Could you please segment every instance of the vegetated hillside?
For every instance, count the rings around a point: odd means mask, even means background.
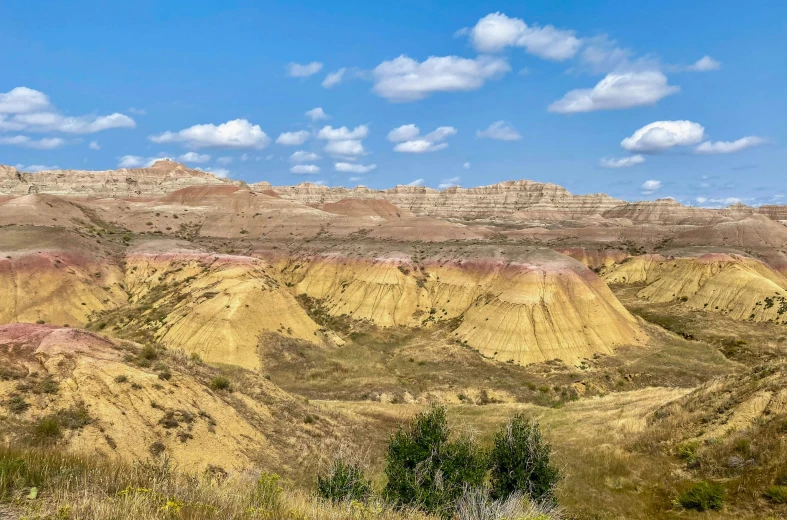
[[[184,471],[240,471],[252,466],[262,467],[298,478],[312,475],[320,459],[330,456],[356,425],[350,420],[310,406],[284,392],[258,374],[241,370],[220,371],[204,364],[196,357],[189,358],[153,347],[113,340],[85,330],[30,324],[0,325],[0,434],[14,445],[48,446],[74,453],[83,453],[135,462],[166,455]]]

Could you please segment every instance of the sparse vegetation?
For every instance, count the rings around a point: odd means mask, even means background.
[[[700,511],[721,510],[724,504],[725,494],[724,488],[720,485],[715,483],[703,481],[692,485],[685,491],[679,495],[677,501],[683,508]]]
[[[317,481],[317,490],[320,497],[335,502],[348,501],[365,501],[372,496],[372,485],[359,464],[349,462],[338,456],[333,462],[325,475],[319,475]]]

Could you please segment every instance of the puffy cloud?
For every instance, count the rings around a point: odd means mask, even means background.
[[[335,86],[339,84],[343,81],[345,73],[347,69],[346,68],[342,68],[334,72],[328,74],[321,84],[325,88],[330,88]]]
[[[216,159],[219,164],[223,164],[225,165],[230,164],[234,161],[233,157],[229,156],[223,156]],[[241,160],[245,160],[242,155]],[[242,154],[247,158],[246,154]]]
[[[324,111],[321,107],[317,107],[308,111],[304,114],[314,121],[325,119],[328,119],[329,117]]]
[[[602,167],[609,168],[625,168],[634,166],[645,162],[645,158],[641,155],[633,155],[633,156],[616,159],[614,158],[605,158],[601,159],[600,164]]]
[[[581,68],[593,74],[600,74],[609,72],[620,68],[628,64],[632,53],[630,50],[619,47],[616,41],[612,40],[606,35],[602,35],[584,40],[584,47],[579,55],[579,59],[581,64]]]
[[[146,161],[144,157],[138,156],[130,155],[126,155],[119,158],[118,168],[136,168],[144,165]]]
[[[574,36],[574,31],[558,29],[551,25],[541,27],[537,25],[529,25],[519,18],[510,18],[501,12],[495,12],[481,18],[470,31],[470,38],[475,48],[480,52],[496,52],[512,46],[521,47],[529,53],[542,58],[557,61],[563,61],[574,56],[582,45],[581,41]]]
[[[720,141],[714,142],[708,141],[700,143],[695,149],[695,153],[702,154],[721,154],[734,153],[752,147],[761,145],[767,142],[765,139],[757,136],[747,136],[734,141]]]
[[[310,133],[304,130],[293,132],[284,132],[276,139],[276,143],[281,145],[290,146],[297,146],[302,144],[308,140]]]
[[[423,178],[419,178],[405,185],[408,186],[414,186],[412,187],[422,186],[425,184],[425,180]]]
[[[681,88],[669,84],[666,76],[658,70],[647,71],[615,72],[608,74],[593,89],[578,89],[570,91],[561,99],[551,104],[548,109],[552,112],[563,113],[589,112],[599,110],[621,109],[654,104],[664,97],[677,93]]]
[[[96,141],[91,141],[89,144],[89,149],[94,150],[99,150],[101,149],[99,143]]]
[[[472,163],[466,162],[463,164],[463,168],[467,170],[468,169],[470,169]]]
[[[326,152],[334,156],[345,157],[358,157],[366,154],[365,150],[361,141],[359,140],[332,140],[327,143],[324,149]]]
[[[376,169],[377,165],[375,164],[366,165],[349,163],[345,162],[338,162],[334,165],[336,171],[356,173],[360,174],[364,174]]]
[[[520,140],[522,137],[510,123],[501,120],[491,124],[486,130],[480,131],[482,130],[477,131],[477,137],[482,138],[486,138],[505,141],[511,141]]]
[[[455,135],[458,131],[454,128],[449,126],[439,127],[425,136],[419,136],[421,130],[416,126],[411,124],[401,126],[389,132],[388,139],[393,142],[400,142],[394,147],[394,151],[406,153],[421,153],[438,151],[448,147],[447,143],[442,142],[450,136]]]
[[[423,99],[436,92],[469,91],[481,88],[487,80],[498,78],[510,70],[510,66],[504,59],[482,55],[474,60],[455,56],[437,57],[430,57],[422,63],[403,55],[393,60],[385,61],[373,69],[374,92],[383,97],[392,101],[411,101]]]
[[[325,126],[317,134],[318,139],[336,141],[357,140],[366,138],[368,135],[368,126],[364,125],[360,125],[351,130],[350,130],[345,126],[338,128],[334,128],[331,126]]]
[[[33,112],[37,112],[48,109],[50,106],[49,98],[42,92],[26,87],[17,87],[6,93],[0,93],[0,114],[19,114]]]
[[[224,168],[212,168],[208,167],[203,169],[205,171],[212,174],[217,177],[222,178],[228,178],[231,172],[228,169]]]
[[[0,145],[6,145],[17,146],[25,148],[40,149],[53,149],[58,148],[66,144],[66,140],[59,138],[44,138],[37,140],[31,139],[29,136],[21,135],[9,137],[0,137]]]
[[[208,162],[211,158],[211,156],[206,154],[200,154],[196,152],[187,152],[179,157],[179,160],[183,162],[198,163],[203,163]]]
[[[642,184],[641,188],[645,194],[650,194],[654,192],[662,187],[662,183],[657,180],[647,180]]]
[[[693,64],[685,68],[685,70],[690,71],[694,71],[701,72],[719,70],[721,67],[721,63],[717,61],[706,55],[697,61]]]
[[[387,139],[392,142],[400,142],[410,140],[415,138],[420,134],[420,129],[416,125],[412,124],[406,124],[408,125],[403,125],[392,130],[387,134]]]
[[[636,131],[631,136],[624,139],[620,143],[623,148],[629,151],[644,153],[658,153],[675,146],[683,146],[697,144],[704,138],[704,127],[697,123],[685,120],[676,121],[657,121],[644,126]]]
[[[457,186],[460,181],[460,177],[456,176],[458,177],[454,177],[445,179],[444,178],[438,186],[439,189],[444,189]]]
[[[316,174],[320,172],[320,167],[316,165],[311,165],[299,164],[291,167],[290,170],[291,173],[300,174]]]
[[[270,142],[270,138],[261,129],[259,125],[253,125],[245,119],[236,119],[219,125],[207,124],[197,125],[175,132],[168,131],[161,134],[149,136],[150,140],[157,143],[168,143],[181,142],[192,148],[206,148],[211,147],[222,148],[252,148],[261,149],[266,147]]]
[[[319,62],[311,62],[307,64],[289,63],[287,66],[287,72],[289,76],[294,77],[307,77],[313,75],[317,73],[323,68],[323,64]]]
[[[301,150],[295,152],[290,156],[289,160],[292,162],[309,162],[318,160],[322,157],[318,155],[318,154]]]

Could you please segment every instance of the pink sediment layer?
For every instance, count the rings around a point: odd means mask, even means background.
[[[113,344],[106,339],[85,330],[28,323],[14,323],[12,324],[0,325],[0,346],[15,349],[24,349],[30,351],[46,351],[54,349],[62,350],[93,349],[105,349]]]

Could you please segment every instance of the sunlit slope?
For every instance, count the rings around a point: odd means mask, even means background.
[[[613,268],[603,276],[609,283],[642,283],[646,286],[638,292],[639,297],[655,302],[681,301],[690,308],[724,313],[736,319],[783,322],[787,321],[787,278],[758,260],[738,255],[718,254],[708,254],[696,257],[667,258],[659,255],[647,255],[635,258]]]
[[[431,259],[419,262],[404,254],[373,258],[348,258],[337,254],[303,258],[284,268],[284,274],[290,278],[296,292],[321,300],[331,314],[370,321],[383,326],[423,326],[438,321],[457,319],[456,338],[487,356],[503,361],[511,360],[522,364],[554,359],[575,362],[599,352],[610,353],[615,346],[641,343],[645,337],[634,319],[622,306],[598,277],[578,262],[549,250],[531,251],[517,260],[478,258],[465,260]]]

